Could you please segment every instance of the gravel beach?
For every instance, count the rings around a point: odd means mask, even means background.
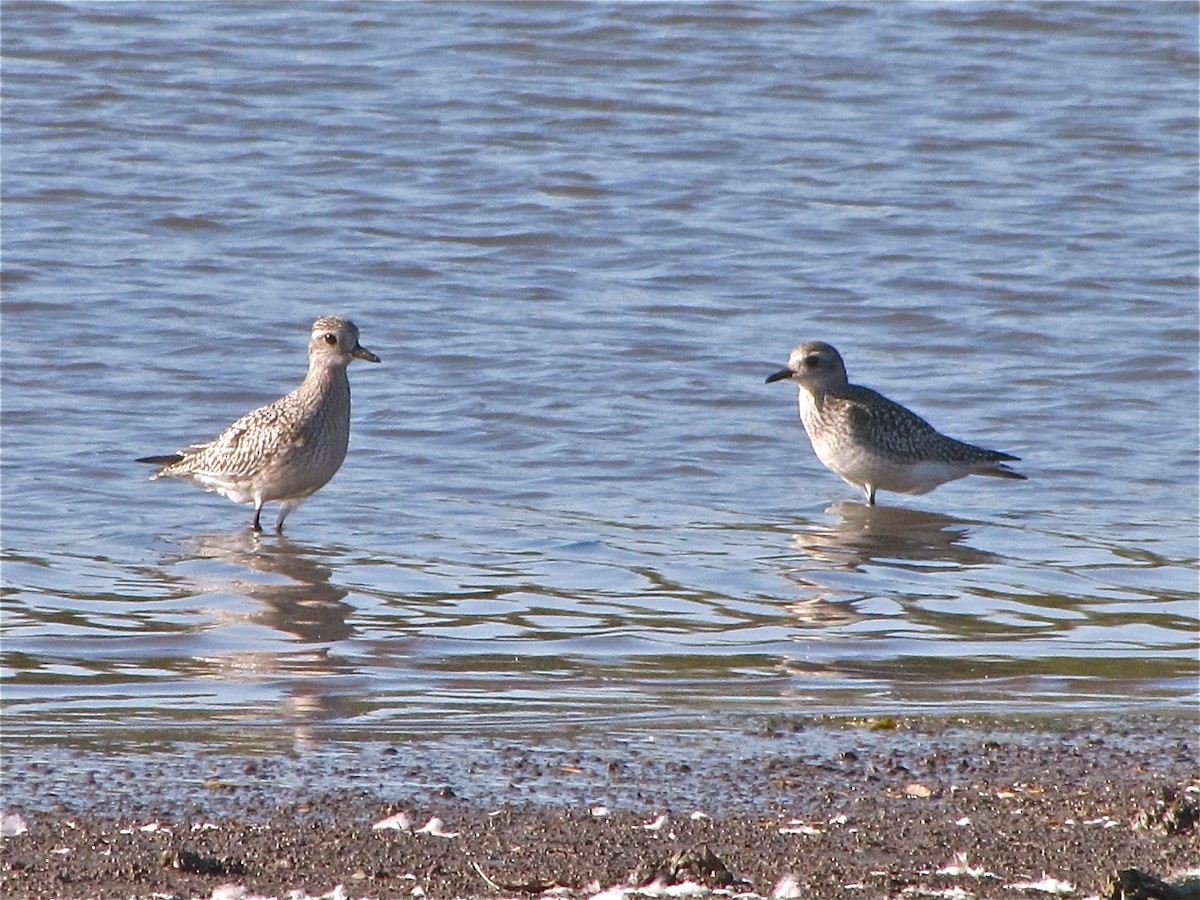
[[[570,734],[514,739],[453,737],[419,741],[334,742],[299,736],[284,747],[165,743],[118,752],[106,747],[64,750],[58,743],[5,740],[1,893],[6,898],[481,897],[679,895],[709,891],[780,898],[983,897],[1198,897],[1200,785],[1195,721],[1167,718],[1057,726],[882,719],[857,721],[767,720],[710,733]]]

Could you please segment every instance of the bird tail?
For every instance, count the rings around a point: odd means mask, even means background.
[[[161,477],[168,476],[170,467],[182,461],[185,457],[181,454],[167,454],[169,455],[154,456],[135,459],[137,462],[161,466],[160,468],[150,476],[150,480],[155,480]]]
[[[183,456],[179,454],[168,454],[170,455],[154,456],[135,459],[136,462],[164,466],[174,465],[182,460]]]
[[[985,476],[1016,480],[1027,480],[1027,477],[1011,469],[1007,466],[1001,463],[996,463],[973,470],[974,474]]]

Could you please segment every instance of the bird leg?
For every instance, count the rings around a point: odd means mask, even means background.
[[[261,503],[256,505],[255,510],[251,525],[251,529],[255,532],[259,533],[263,530],[260,523],[260,518],[262,506]]]
[[[281,504],[278,518],[275,529],[277,533],[282,534],[285,519],[295,507],[300,504],[290,501],[286,501]]]

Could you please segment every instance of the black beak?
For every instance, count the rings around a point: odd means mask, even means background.
[[[767,377],[765,383],[772,383],[777,381],[791,378],[794,373],[789,368],[785,368],[776,372]]]

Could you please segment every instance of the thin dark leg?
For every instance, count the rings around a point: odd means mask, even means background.
[[[281,504],[275,530],[279,534],[283,533],[284,522],[287,517],[294,508],[300,504],[286,501]]]
[[[869,506],[873,506],[876,505],[876,490],[874,486],[867,486],[866,490],[867,494],[867,501]]]
[[[260,522],[261,506],[256,506],[251,526],[252,530],[261,534],[262,530]]]

